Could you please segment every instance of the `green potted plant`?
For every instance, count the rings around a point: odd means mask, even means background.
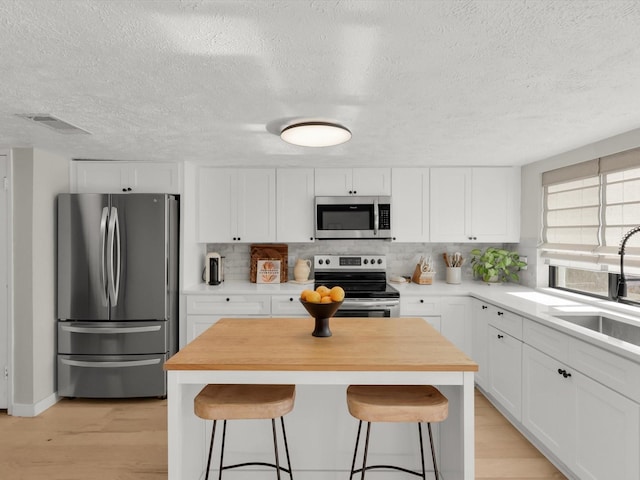
[[[472,270],[475,276],[480,278],[486,282],[505,282],[509,280],[519,282],[519,277],[517,271],[526,266],[525,262],[521,260],[519,254],[515,252],[493,247],[488,247],[483,252],[479,249],[473,249],[470,253],[472,256],[471,260]]]

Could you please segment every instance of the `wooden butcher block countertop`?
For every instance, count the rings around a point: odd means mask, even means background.
[[[311,318],[225,318],[220,320],[166,362],[164,370],[233,370],[274,371],[477,371],[479,366],[421,318],[345,318],[339,317],[330,319],[331,337],[320,338],[311,336],[315,321]]]

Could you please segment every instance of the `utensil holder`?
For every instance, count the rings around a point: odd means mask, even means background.
[[[451,284],[460,284],[461,282],[461,267],[447,267],[446,270],[446,283]]]

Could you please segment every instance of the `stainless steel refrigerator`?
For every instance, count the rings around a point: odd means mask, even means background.
[[[112,398],[166,396],[166,375],[163,369],[164,362],[178,350],[178,312],[179,200],[175,195],[156,194],[62,194],[58,196],[57,275],[57,387],[59,396],[74,397]]]

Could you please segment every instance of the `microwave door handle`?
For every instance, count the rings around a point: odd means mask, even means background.
[[[379,225],[379,205],[377,197],[374,201],[374,235],[378,235]]]

